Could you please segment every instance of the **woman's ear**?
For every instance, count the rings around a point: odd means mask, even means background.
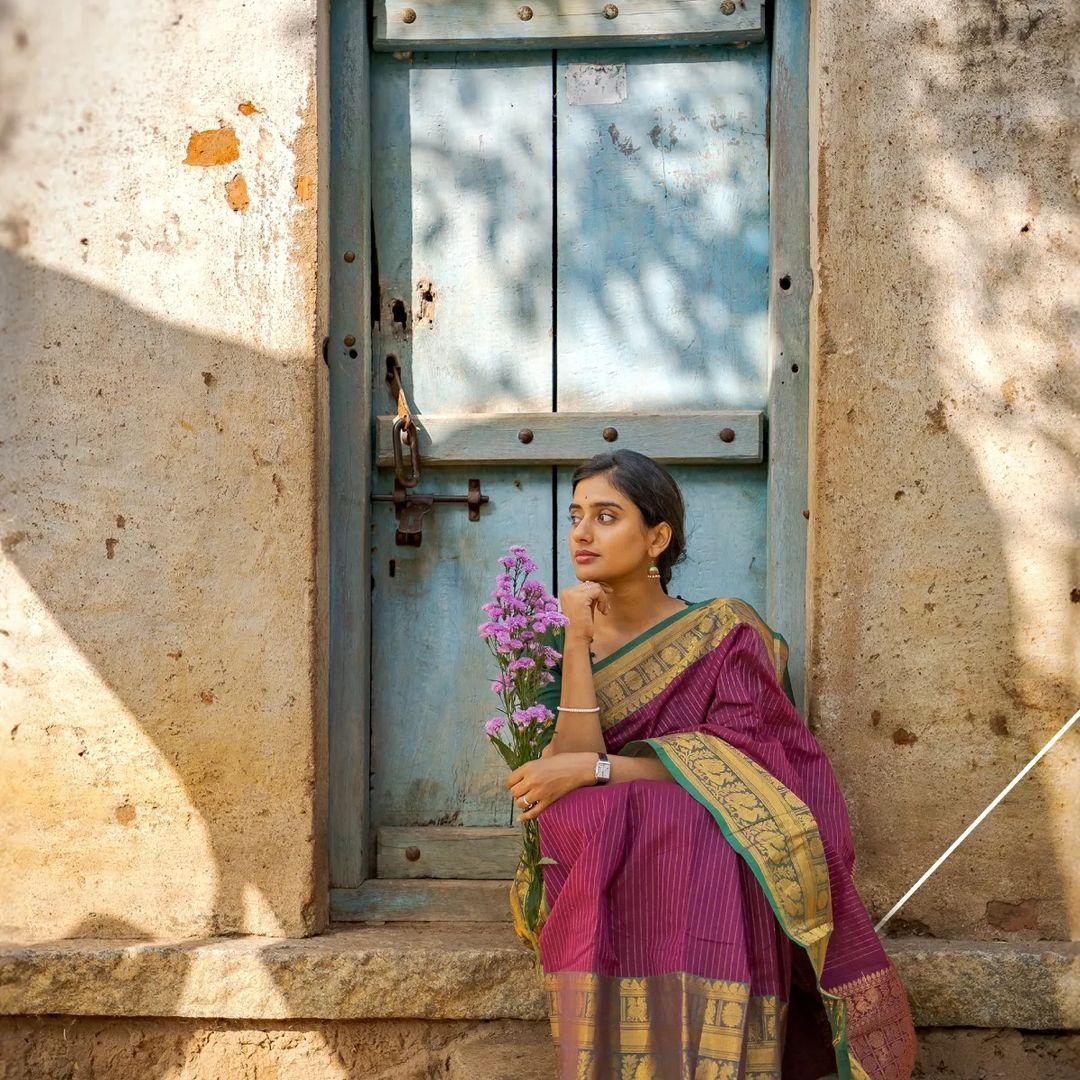
[[[657,531],[654,540],[661,544],[660,548],[652,558],[655,559],[660,557],[669,545],[672,531],[670,525],[666,522],[661,522],[655,527]]]

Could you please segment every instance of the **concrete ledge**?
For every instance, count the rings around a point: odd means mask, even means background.
[[[128,941],[116,939],[70,939],[41,943],[0,945],[0,1015],[49,1014],[122,1017],[141,1016],[273,1020],[300,1019],[547,1019],[546,1001],[529,952],[506,924],[398,923],[379,927],[338,924],[321,936],[293,939],[242,936],[180,941]],[[1080,1028],[1080,953],[1073,942],[985,943],[906,939],[885,942],[906,983],[917,1025],[1067,1030]]]
[[[885,946],[902,976],[917,1026],[935,1027],[1017,1028],[1027,1030],[1074,1030],[1080,1028],[1080,942],[962,942],[915,938],[886,941]]]
[[[47,1014],[251,1019],[272,1020],[307,1018],[332,1019],[410,1018],[469,1019],[511,1018],[535,1020],[548,1018],[545,997],[532,968],[532,953],[519,942],[511,926],[484,923],[466,924],[400,923],[378,927],[337,924],[326,934],[295,939],[243,936],[165,942],[94,939],[70,939],[37,944],[0,946],[0,1014]]]

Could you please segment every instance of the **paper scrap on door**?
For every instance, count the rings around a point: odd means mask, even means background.
[[[571,63],[567,65],[566,78],[566,94],[569,105],[588,104],[613,104],[621,102],[627,98],[626,71],[626,63],[608,64]]]

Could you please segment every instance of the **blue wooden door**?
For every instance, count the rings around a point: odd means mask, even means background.
[[[370,831],[385,847],[370,864],[376,878],[501,878],[512,872],[515,808],[504,787],[505,767],[482,731],[496,700],[487,687],[496,670],[477,629],[501,557],[511,544],[526,544],[553,593],[576,579],[566,553],[572,458],[559,461],[493,436],[519,416],[588,453],[626,446],[666,461],[687,497],[688,562],[677,569],[670,591],[692,600],[732,594],[768,610],[770,459],[761,449],[721,461],[715,419],[731,416],[753,434],[770,401],[770,340],[769,41],[724,44],[590,44],[550,48],[415,48],[370,53],[372,262],[371,493],[387,496],[395,487],[384,435],[396,404],[386,378],[397,373],[409,408],[425,433],[418,492],[462,496],[474,478],[487,498],[475,522],[461,505],[436,502],[423,517],[420,546],[401,545],[392,502],[371,503]],[[445,847],[446,827],[470,842]],[[601,438],[603,428],[620,432],[613,443]]]

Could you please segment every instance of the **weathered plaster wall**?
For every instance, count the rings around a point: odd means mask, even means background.
[[[149,1080],[156,1077],[182,1077],[186,1080],[254,1080],[269,1075],[282,1080],[341,1080],[361,1076],[368,1080],[488,1080],[505,1076],[520,1080],[555,1080],[558,1066],[547,1020],[409,1020],[257,1022],[139,1018],[134,1020],[87,1017],[5,1017],[0,1020],[0,1080],[39,1080],[44,1076],[91,1076],[98,1080]],[[913,1079],[923,1080],[1074,1080],[1080,1066],[1080,1035],[1025,1033],[1009,1030],[939,1029],[918,1031],[919,1053]]]
[[[3,367],[0,748],[0,921],[31,937],[311,933],[325,921],[323,691],[326,545],[319,519],[325,461],[325,385],[319,281],[321,97],[319,0],[65,3],[59,7],[19,1],[0,6],[0,141],[0,356]]]
[[[185,1080],[257,1080],[269,1076],[282,1080],[431,1080],[489,1080],[510,1075],[516,1080],[553,1080],[558,1071],[548,1021],[496,1020],[437,1020],[305,1021],[271,1023],[164,1020],[148,1018],[121,1020],[90,1018],[0,1018],[0,1080],[38,1080],[46,1076],[90,1076],[97,1080],[151,1080],[158,1077],[181,1077]]]
[[[966,0],[960,3],[869,0],[820,0],[816,12],[811,108],[815,151],[815,376],[813,396],[811,718],[844,779],[858,839],[860,888],[877,915],[886,911],[1080,704],[1078,536],[1078,286],[1075,57],[1080,8],[1068,0]],[[902,912],[892,929],[944,937],[1018,939],[1070,937],[1080,921],[1078,732],[1022,783]]]

